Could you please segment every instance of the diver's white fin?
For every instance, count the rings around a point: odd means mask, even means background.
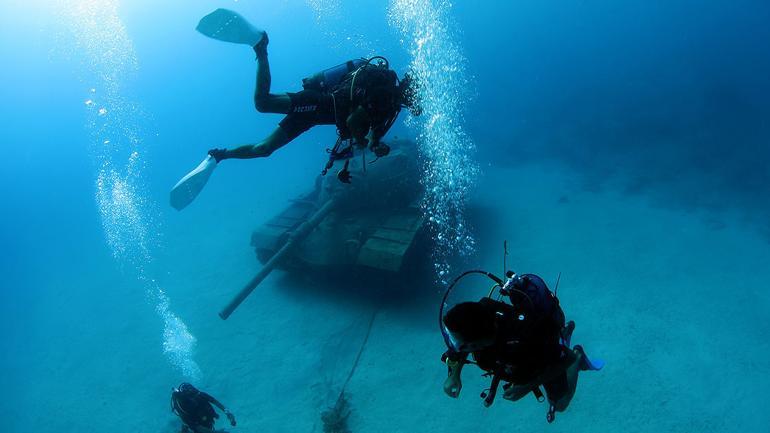
[[[178,210],[181,210],[190,204],[201,191],[206,184],[217,164],[216,160],[208,154],[207,156],[197,167],[182,178],[172,189],[170,193],[170,202],[171,206]]]
[[[197,31],[208,37],[219,40],[233,43],[250,45],[252,47],[261,41],[265,34],[263,30],[255,28],[242,16],[236,12],[226,9],[220,8],[202,18],[196,28]]]

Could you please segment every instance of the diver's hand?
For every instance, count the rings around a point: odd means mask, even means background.
[[[350,171],[346,168],[343,169],[342,169],[337,173],[337,177],[340,182],[349,184],[351,183],[352,175]]]
[[[452,359],[449,353],[445,353],[442,357],[442,361],[445,362],[448,368],[448,376],[443,384],[444,391],[449,397],[454,398],[458,397],[462,387],[461,374],[467,354],[462,356],[461,360]]]
[[[228,153],[226,149],[215,148],[208,151],[208,155],[209,155],[214,158],[217,163],[218,163],[222,160],[227,158],[226,153]]]
[[[461,380],[459,376],[460,375],[450,374],[445,381],[443,387],[444,391],[449,397],[454,398],[458,397],[462,387]]]
[[[224,412],[230,422],[231,426],[236,426],[236,420],[234,416],[229,410],[225,410]]]
[[[532,387],[530,386],[523,385],[507,384],[504,388],[503,398],[512,401],[516,401],[520,399],[532,391]]]
[[[373,152],[378,158],[381,157],[387,156],[390,152],[390,146],[384,143],[378,142],[373,144],[370,148]]]

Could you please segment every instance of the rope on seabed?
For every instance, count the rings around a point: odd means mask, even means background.
[[[379,310],[374,310],[371,316],[364,339],[359,350],[352,367],[341,389],[340,393],[336,402],[335,407],[339,404],[340,401],[343,397],[346,388],[349,382],[353,376],[359,362],[364,351],[365,347],[367,343],[377,314]]]
[[[361,358],[371,333],[372,327],[379,310],[375,309],[372,313],[365,335],[350,371],[342,386],[339,394],[334,405],[327,410],[321,413],[321,419],[324,425],[323,430],[326,433],[350,433],[347,423],[347,419],[351,412],[347,406],[349,403],[345,396],[345,391],[356,370]],[[317,426],[317,421],[313,426],[313,433],[315,433]]]

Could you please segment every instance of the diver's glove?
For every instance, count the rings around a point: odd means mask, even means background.
[[[236,426],[236,420],[234,416],[229,410],[225,409],[225,411],[224,412],[228,419],[229,419],[231,426]]]
[[[209,155],[214,158],[217,163],[224,159],[228,159],[226,155],[227,151],[226,149],[219,149],[215,148],[208,151],[208,155]]]

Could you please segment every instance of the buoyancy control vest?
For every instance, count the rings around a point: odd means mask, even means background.
[[[316,73],[302,80],[302,85],[305,90],[313,90],[325,93],[329,93],[342,81],[343,77],[359,68],[367,63],[367,59],[362,58],[350,60],[341,64]]]
[[[364,108],[371,119],[373,127],[385,126],[389,127],[401,109],[399,94],[399,83],[397,74],[389,68],[387,63],[375,64],[369,62],[353,71],[346,73],[331,92],[335,99],[346,102],[352,111],[360,105]]]
[[[366,113],[364,127],[372,132],[376,139],[383,137],[395,122],[401,109],[400,84],[397,74],[389,68],[389,62],[384,57],[376,56],[368,59],[355,59],[317,73],[302,80],[304,89],[322,92],[331,95],[334,107],[335,121],[338,132],[338,140],[333,148],[326,150],[331,154],[321,175],[326,174],[336,160],[351,158],[354,148],[351,132],[347,123],[349,116],[362,107]],[[370,148],[378,158],[387,155],[389,147],[385,145]],[[349,183],[348,161],[337,176],[342,182]],[[367,140],[356,144],[364,147]]]
[[[172,392],[171,403],[172,411],[178,415],[184,423],[190,426],[211,426],[218,417],[218,415],[212,406],[197,388],[187,383],[183,383],[177,389]]]
[[[534,274],[523,274],[517,276],[507,293],[512,305],[517,306],[521,309],[526,310],[530,310],[530,319],[539,322],[545,322],[548,326],[559,330],[563,328],[565,324],[565,316],[560,306],[558,298],[550,290],[542,278]]]
[[[397,74],[389,68],[389,62],[381,56],[377,56],[367,59],[363,58],[353,59],[328,69],[323,70],[303,79],[303,88],[333,95],[336,107],[347,107],[347,115],[360,106],[365,109],[370,119],[372,129],[377,134],[384,135],[395,120],[401,108],[401,99],[399,95],[399,82]],[[345,130],[346,115],[340,115],[337,120],[338,128]]]
[[[439,310],[439,322],[447,347],[452,351],[451,339],[443,322],[444,313],[449,295],[460,280],[470,274],[480,274],[485,275],[497,283],[484,299],[490,300],[489,304],[501,304],[502,298],[508,298],[510,304],[506,304],[506,315],[515,318],[517,331],[523,338],[532,329],[537,328],[541,330],[552,330],[554,336],[558,339],[559,331],[565,326],[565,316],[560,306],[558,299],[539,276],[532,274],[525,274],[517,275],[509,271],[505,281],[486,271],[472,270],[464,273],[457,277],[448,287]],[[492,297],[497,288],[497,301]]]

